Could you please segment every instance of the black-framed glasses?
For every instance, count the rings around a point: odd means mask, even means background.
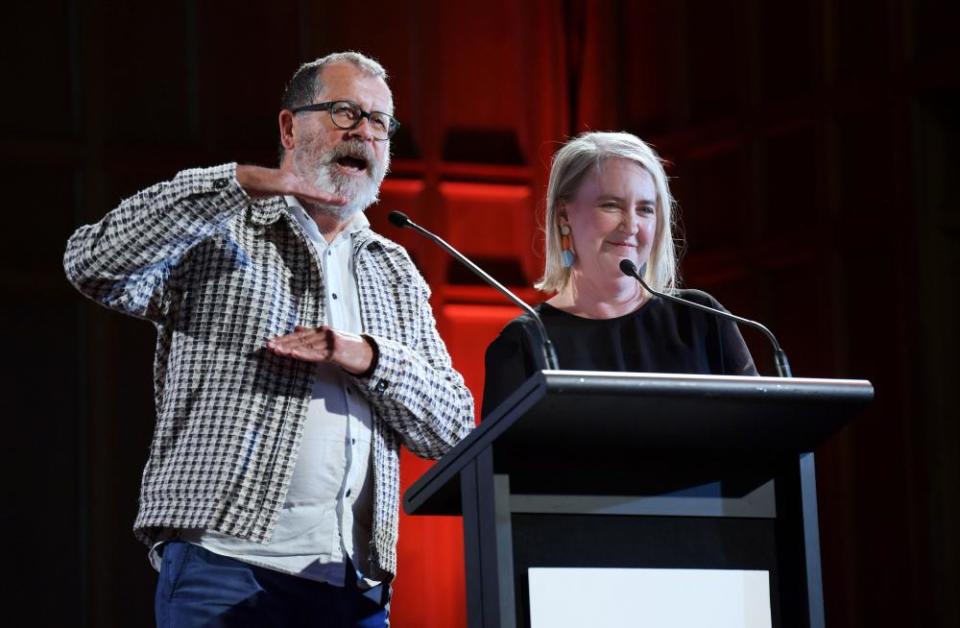
[[[290,110],[295,114],[307,111],[328,111],[335,126],[345,130],[351,130],[357,128],[363,119],[367,118],[374,140],[384,141],[392,137],[400,125],[399,121],[389,114],[377,111],[369,112],[365,111],[356,103],[346,100],[338,100],[301,106]]]

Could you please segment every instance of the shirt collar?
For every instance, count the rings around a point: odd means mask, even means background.
[[[324,237],[320,232],[316,224],[296,197],[285,194],[284,198],[289,212],[301,226],[312,241],[324,244],[328,244]],[[358,211],[354,215],[344,230],[335,238],[334,243],[344,237],[348,237],[361,230],[369,227],[369,221],[363,211]]]

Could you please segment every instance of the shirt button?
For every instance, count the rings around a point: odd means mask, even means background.
[[[349,488],[346,492],[345,496],[350,498],[352,490],[350,489]]]
[[[355,438],[351,438],[351,444],[356,444],[356,440]]]
[[[334,300],[338,299],[338,297],[336,293],[332,293],[332,297]]]

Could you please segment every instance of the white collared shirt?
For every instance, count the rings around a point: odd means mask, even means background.
[[[285,502],[272,538],[262,545],[211,531],[182,531],[181,536],[215,553],[274,570],[340,586],[344,584],[346,558],[350,558],[367,586],[374,586],[383,575],[375,572],[370,559],[372,504],[371,436],[372,417],[369,405],[340,368],[330,364],[317,364],[297,460]],[[338,330],[356,333],[363,332],[352,249],[352,234],[370,224],[362,213],[357,213],[346,228],[329,244],[296,198],[287,195],[288,210],[305,232],[320,258],[325,294],[326,324]]]

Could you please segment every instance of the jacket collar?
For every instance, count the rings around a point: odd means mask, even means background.
[[[369,226],[366,226],[352,233],[354,255],[357,255],[363,249],[375,246],[385,250],[390,250],[401,249],[400,245],[393,241],[372,230]]]
[[[286,214],[293,220],[289,213],[286,202],[283,196],[278,195],[255,200],[250,207],[250,221],[254,224],[265,227],[273,224]],[[351,233],[353,247],[355,256],[362,249],[372,244],[378,245],[387,250],[399,248],[398,244],[374,231],[367,224]]]

